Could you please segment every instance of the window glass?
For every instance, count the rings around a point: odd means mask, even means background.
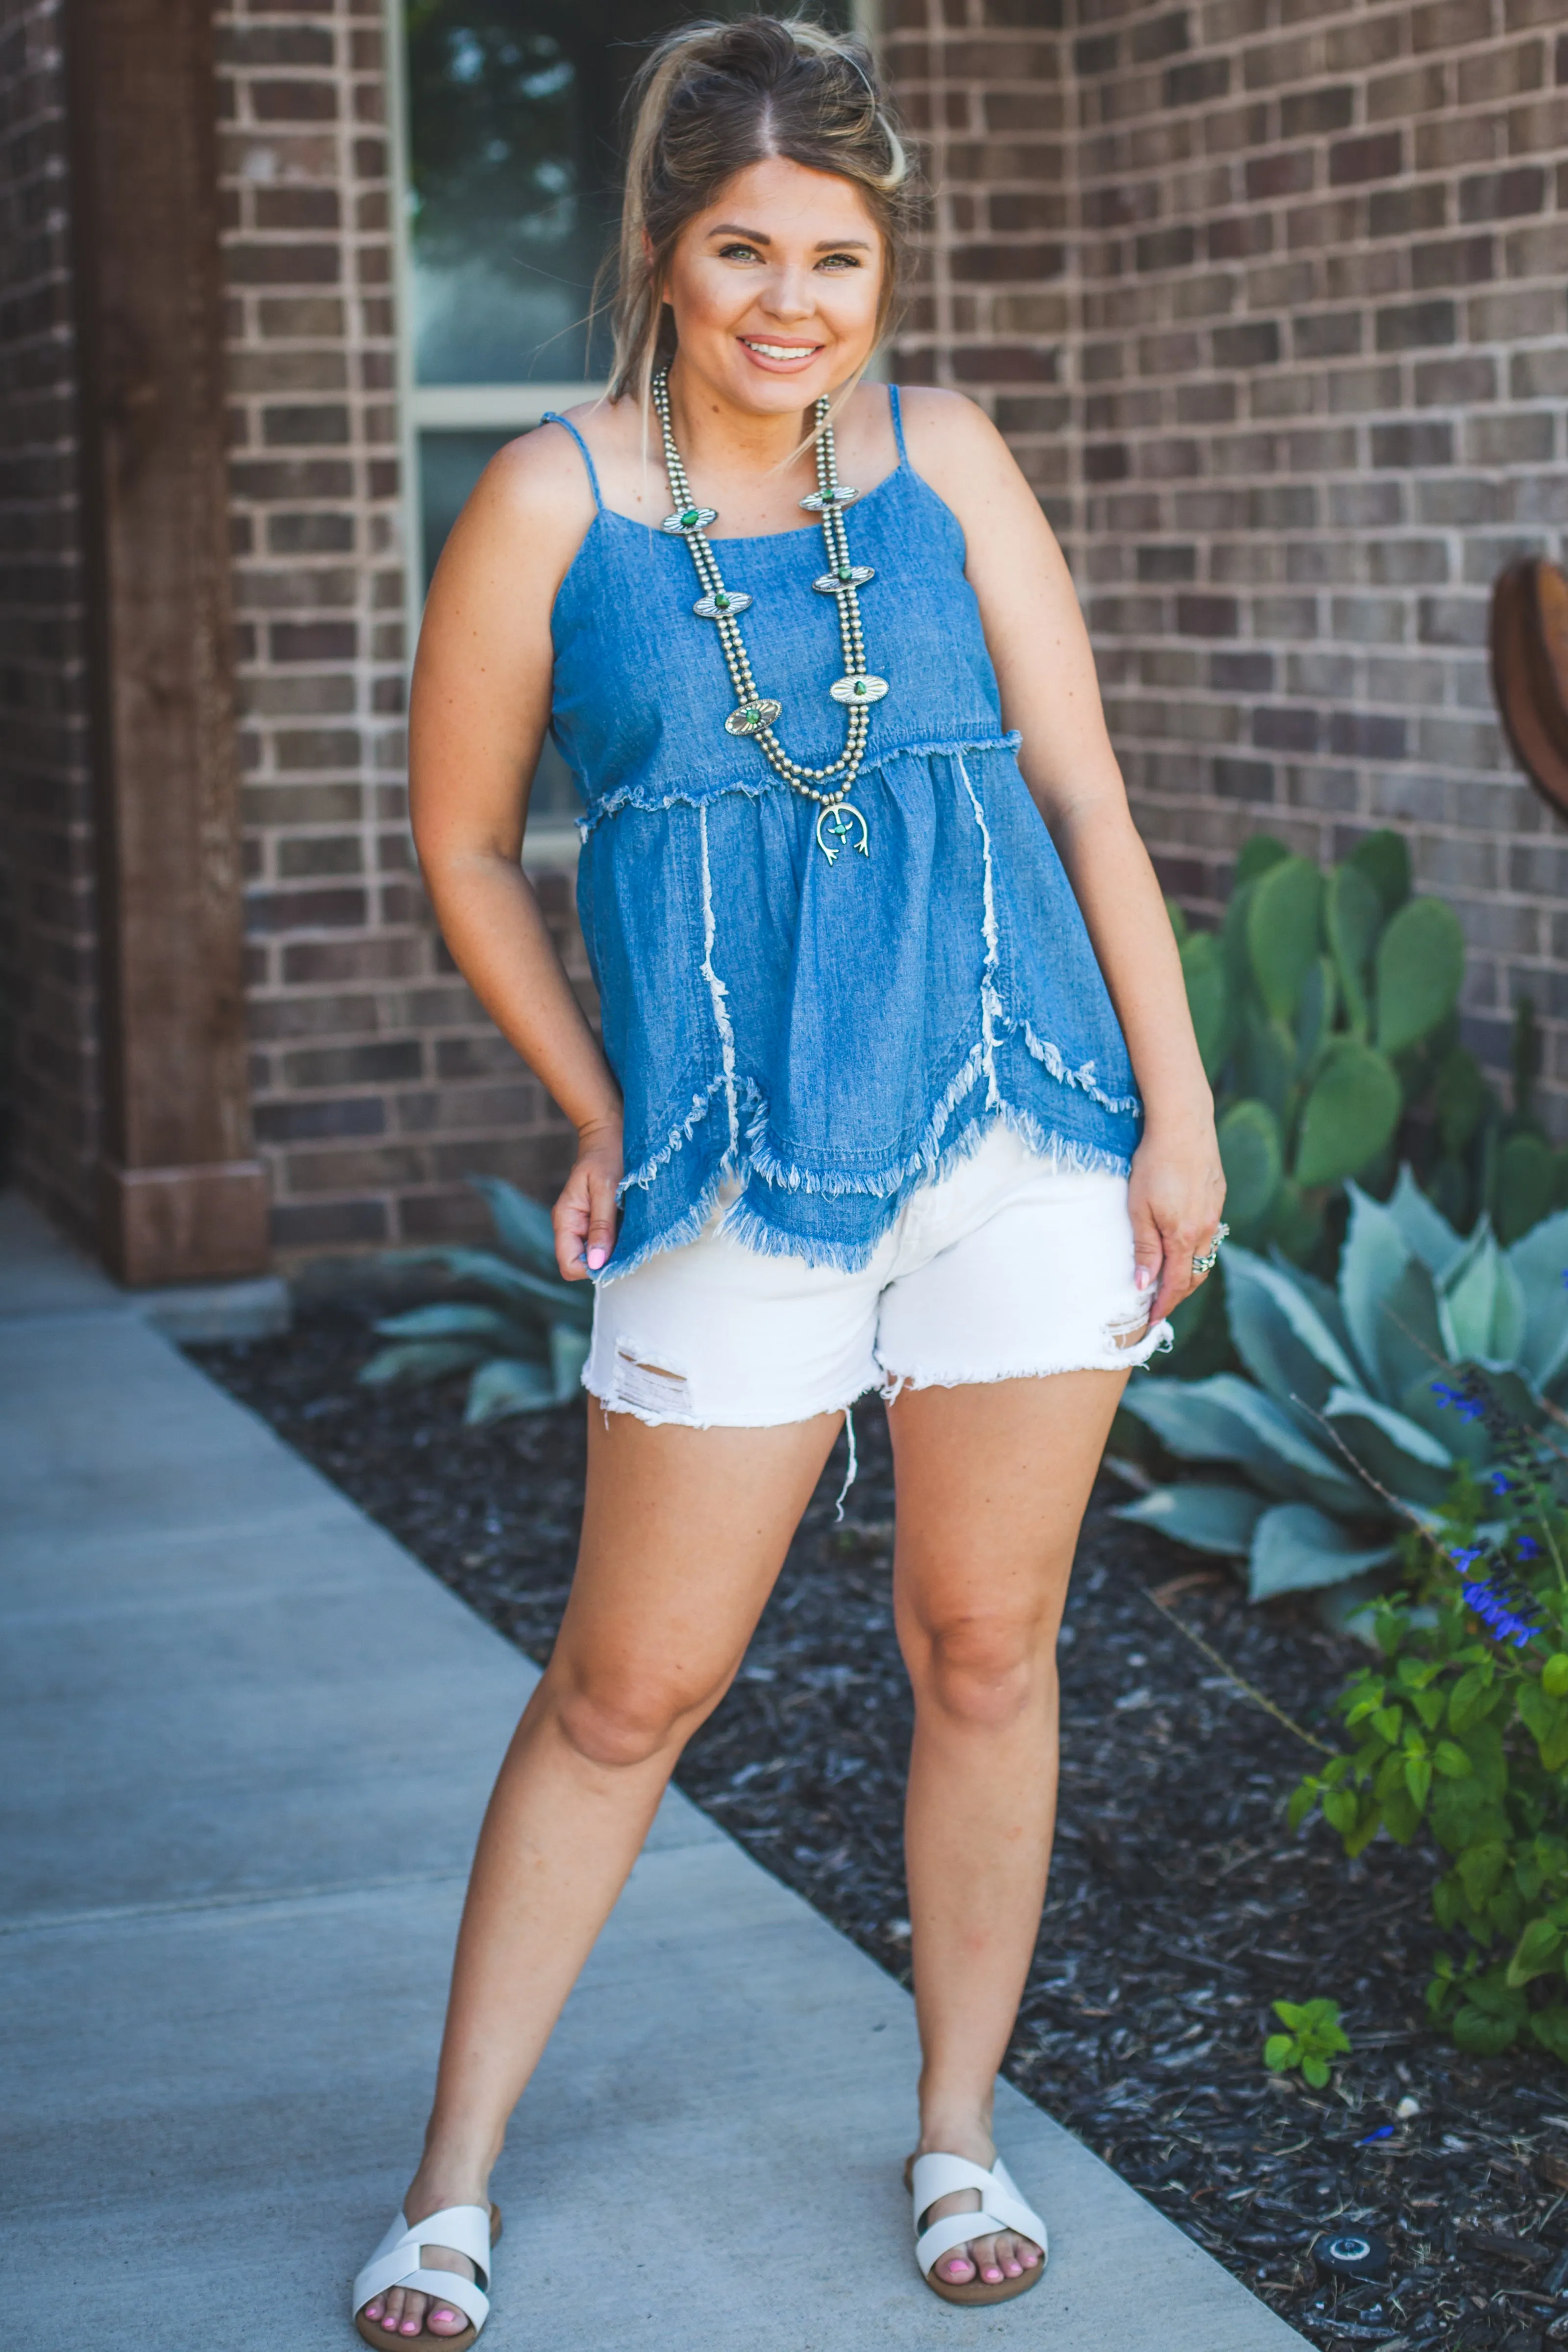
[[[650,40],[693,13],[682,0],[405,0],[410,171],[409,201],[416,383],[427,385],[587,381],[603,376],[609,354],[605,331],[587,324],[595,272],[614,235],[621,177],[618,142],[622,99]],[[705,14],[743,14],[747,0],[708,0]]]

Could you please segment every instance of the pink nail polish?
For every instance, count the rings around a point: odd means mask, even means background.
[[[606,1262],[608,1254],[602,1246],[597,1244],[589,1249],[587,1255],[587,1263],[591,1271],[599,1271]]]
[[[1135,1277],[1135,1288],[1141,1293],[1151,1286],[1154,1278],[1150,1269],[1141,1266],[1136,1269]]]

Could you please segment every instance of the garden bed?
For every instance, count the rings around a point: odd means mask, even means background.
[[[1519,2352],[1568,2341],[1568,2074],[1534,2056],[1468,2059],[1427,2029],[1421,2000],[1431,1947],[1428,1857],[1380,1843],[1353,1865],[1321,1823],[1292,1837],[1283,1805],[1312,1752],[1229,1679],[1201,1641],[1307,1731],[1329,1738],[1326,1705],[1357,1652],[1288,1606],[1249,1610],[1228,1575],[1108,1515],[1116,1489],[1104,1480],[1087,1519],[1064,1630],[1061,1822],[1050,1900],[1007,2072],[1315,2345]],[[756,1856],[894,1975],[908,1980],[908,1937],[899,1833],[911,1711],[888,1605],[893,1496],[886,1426],[874,1405],[856,1413],[862,1467],[841,1526],[832,1518],[842,1450],[823,1476],[735,1688],[682,1759],[679,1785]],[[201,1363],[533,1659],[546,1658],[571,1576],[585,1443],[581,1408],[465,1430],[462,1381],[423,1391],[363,1391],[353,1381],[369,1346],[365,1320],[346,1309],[315,1309],[284,1339],[191,1351]],[[1274,1998],[1337,2000],[1354,2050],[1322,2095],[1266,2076],[1260,2055]],[[1391,2251],[1388,2280],[1345,2288],[1319,2276],[1309,2251],[1330,2230],[1374,2232]]]

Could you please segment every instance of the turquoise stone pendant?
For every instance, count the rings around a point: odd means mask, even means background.
[[[861,493],[855,488],[841,486],[835,488],[816,491],[802,497],[799,502],[802,509],[814,513],[821,513],[825,509],[841,508],[857,499]]]
[[[880,700],[889,693],[889,683],[882,677],[867,674],[845,676],[834,681],[829,690],[832,699],[843,705],[867,704]]]
[[[820,576],[811,583],[818,593],[841,595],[850,588],[860,588],[875,578],[874,568],[868,565],[845,566]]]
[[[758,735],[773,724],[781,715],[781,704],[775,699],[758,698],[738,707],[725,721],[726,731],[734,736],[747,737]]]
[[[717,509],[692,505],[668,516],[662,521],[661,528],[667,534],[685,536],[705,530],[717,520]]]
[[[699,617],[716,620],[727,615],[733,616],[749,608],[753,600],[748,593],[720,589],[705,595],[694,604],[693,612]]]
[[[865,820],[859,809],[845,802],[831,807],[824,806],[820,812],[815,829],[817,842],[830,866],[835,862],[841,849],[850,845],[861,855],[869,858],[868,831]]]

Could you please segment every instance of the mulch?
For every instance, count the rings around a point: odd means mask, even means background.
[[[1249,1609],[1228,1575],[1108,1515],[1119,1490],[1103,1478],[1086,1522],[1062,1636],[1063,1764],[1059,1843],[1050,1897],[1007,2073],[1317,2347],[1382,2346],[1385,2352],[1534,2352],[1568,2340],[1568,2074],[1533,2053],[1470,2060],[1427,2029],[1421,2001],[1431,1953],[1430,1855],[1378,1843],[1353,1865],[1321,1823],[1292,1836],[1283,1809],[1312,1750],[1229,1680],[1195,1635],[1307,1732],[1332,1738],[1326,1703],[1360,1653],[1292,1605]],[[910,1975],[900,1815],[912,1710],[892,1627],[889,1585],[894,1501],[886,1424],[874,1404],[856,1412],[862,1468],[841,1526],[832,1517],[843,1454],[829,1465],[732,1692],[683,1758],[678,1783],[754,1855],[903,1982]],[[547,1658],[569,1587],[580,1507],[585,1432],[581,1407],[465,1431],[460,1381],[421,1391],[363,1391],[353,1381],[369,1344],[362,1314],[314,1307],[286,1339],[192,1350],[198,1360],[532,1659]],[[1271,2000],[1336,1999],[1354,2050],[1322,2094],[1267,2075],[1260,2059]],[[1358,2232],[1386,2250],[1386,2276],[1345,2283],[1326,2274],[1313,2250]]]

